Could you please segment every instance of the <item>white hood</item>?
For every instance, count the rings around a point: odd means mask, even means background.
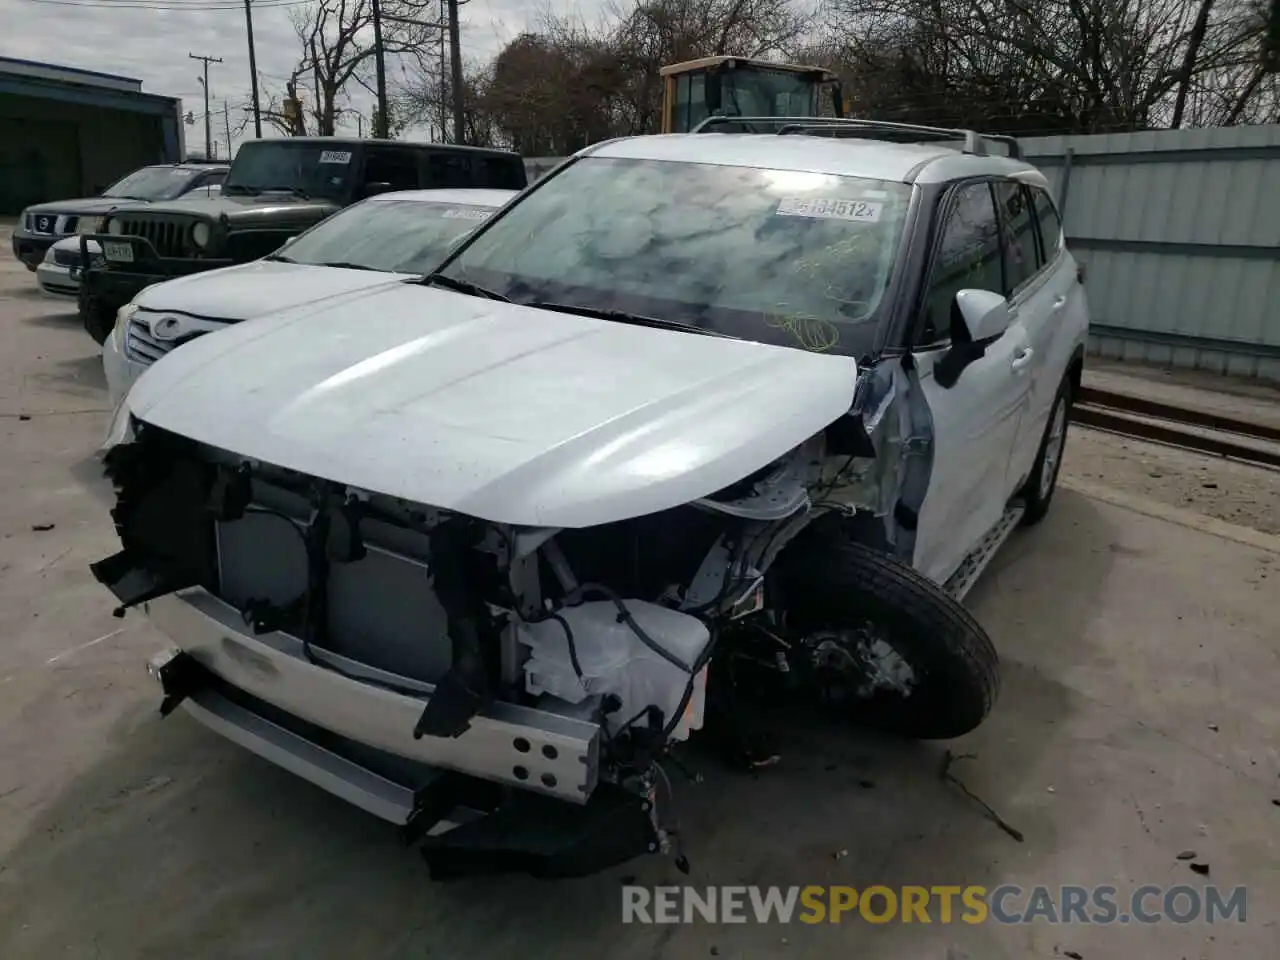
[[[857,372],[851,358],[571,316],[403,284],[267,317],[188,344],[142,374],[128,397],[130,408],[143,421],[230,452],[324,478],[497,522],[564,527],[584,527],[659,511],[708,495],[762,468],[849,410]]]
[[[178,312],[215,320],[240,321],[333,296],[410,278],[410,275],[259,260],[248,263],[184,276],[145,288],[132,301],[144,310]]]

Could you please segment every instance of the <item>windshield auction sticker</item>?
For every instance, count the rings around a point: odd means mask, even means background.
[[[481,221],[488,219],[491,215],[491,211],[478,208],[457,207],[445,209],[441,214],[442,218],[447,219],[459,219]]]
[[[775,215],[863,222],[878,222],[881,218],[883,203],[860,200],[825,198],[792,198],[781,199]]]
[[[326,150],[321,153],[319,163],[324,164],[349,164],[353,154],[349,151],[330,151]]]

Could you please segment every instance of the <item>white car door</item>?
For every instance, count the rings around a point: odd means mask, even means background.
[[[1027,334],[1032,355],[1028,370],[1029,388],[1027,403],[1012,448],[1010,470],[1011,494],[1033,468],[1055,395],[1069,357],[1059,357],[1055,337],[1061,312],[1067,304],[1067,291],[1053,265],[1047,262],[1038,242],[1036,222],[1033,218],[1031,196],[1027,187],[1015,180],[1004,180],[993,183],[1001,223],[1005,270],[1005,294]]]
[[[1028,332],[1015,310],[1010,327],[956,375],[946,357],[955,349],[951,337],[955,293],[965,289],[982,289],[1000,293],[1004,290],[999,228],[990,184],[981,180],[956,187],[942,214],[945,220],[930,279],[918,347],[912,352],[921,389],[932,417],[933,453],[929,486],[917,518],[913,566],[936,582],[943,583],[1002,515],[1011,493],[1010,456],[1030,397],[1033,353]]]

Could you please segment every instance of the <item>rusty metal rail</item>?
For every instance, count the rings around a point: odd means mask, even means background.
[[[1280,427],[1236,419],[1200,410],[1195,410],[1123,394],[1083,387],[1073,410],[1072,419],[1081,425],[1255,464],[1280,468],[1280,450],[1239,442],[1238,438],[1260,440],[1270,444],[1280,444]],[[1190,427],[1212,431],[1219,436],[1211,436],[1179,427]],[[1150,420],[1167,421],[1156,424]]]
[[[1232,418],[1202,410],[1195,410],[1110,391],[1084,387],[1077,398],[1077,402],[1208,429],[1264,440],[1280,444],[1280,427]]]

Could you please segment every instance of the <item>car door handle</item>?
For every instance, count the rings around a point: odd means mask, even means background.
[[[1033,356],[1034,352],[1032,348],[1026,347],[1011,361],[1011,368],[1015,371],[1020,370],[1029,364]]]
[[[1064,295],[1060,295],[1053,300],[1052,305],[1052,311],[1055,312],[1061,310],[1067,304],[1067,297]]]

